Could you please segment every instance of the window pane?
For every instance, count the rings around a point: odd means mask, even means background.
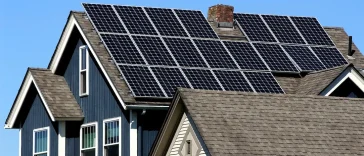
[[[81,78],[81,83],[80,81],[81,85],[81,94],[86,93],[86,86],[87,88],[86,81],[86,71],[81,72],[81,76],[80,74]]]
[[[82,156],[95,156],[95,149],[92,149],[88,150],[82,151]]]
[[[39,131],[35,132],[34,139],[35,139],[34,142],[34,149],[35,147],[34,152],[36,153],[43,152],[47,151],[48,136],[46,135],[48,135],[47,130],[41,130],[43,131]]]
[[[106,146],[104,152],[105,150],[105,156],[119,156],[119,145],[113,145],[111,146]]]
[[[45,154],[38,154],[34,156],[47,156],[47,153],[43,153]]]
[[[84,69],[86,69],[86,48],[82,48],[81,53],[81,67],[82,71]]]
[[[95,147],[95,143],[96,133],[95,133],[96,131],[95,126],[91,126],[87,127],[83,127],[82,130],[82,149]]]
[[[119,141],[119,121],[113,121],[109,122],[106,122],[105,125],[105,144],[109,144],[118,143]]]

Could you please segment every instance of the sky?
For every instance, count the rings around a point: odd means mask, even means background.
[[[364,0],[352,0],[348,1],[338,0],[253,0],[172,0],[88,0],[27,0],[7,1],[3,0],[0,5],[0,92],[0,123],[4,123],[12,105],[25,74],[27,67],[41,67],[46,68],[55,49],[67,19],[70,10],[83,11],[81,2],[143,6],[200,10],[206,15],[208,7],[217,4],[227,4],[235,7],[235,12],[300,16],[309,16],[318,18],[321,24],[325,26],[332,26],[343,27],[349,35],[352,35],[354,43],[364,52],[364,29],[363,25],[364,9]],[[19,130],[6,130],[0,127],[0,147],[1,155],[14,156],[18,155],[18,138]]]

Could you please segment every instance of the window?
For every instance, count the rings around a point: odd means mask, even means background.
[[[80,134],[81,138],[80,140],[81,152],[81,156],[95,156],[97,152],[97,123],[89,123],[91,124],[86,124],[81,126]]]
[[[120,143],[121,137],[121,131],[120,127],[121,119],[120,117],[118,118],[116,118],[104,120],[103,125],[103,138],[104,156],[120,156],[121,154],[121,147]]]
[[[44,127],[46,128],[41,128],[33,130],[33,156],[48,156],[49,152],[49,127]]]
[[[186,155],[191,155],[191,140],[186,140]]]
[[[80,96],[83,96],[88,95],[88,91],[89,87],[88,88],[89,81],[88,83],[89,78],[88,71],[89,61],[88,50],[87,46],[81,46],[79,49],[79,74],[79,88]]]

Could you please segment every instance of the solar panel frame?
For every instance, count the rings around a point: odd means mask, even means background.
[[[284,94],[285,93],[273,75],[269,72],[243,72],[247,79],[251,84],[252,85],[256,92],[263,93],[280,93]]]
[[[287,16],[267,15],[261,15],[264,20],[268,26],[280,43],[289,43],[302,44],[306,44],[305,40],[304,40],[299,32],[288,17]]]
[[[95,4],[83,3],[83,5],[90,20],[95,27],[98,32],[102,32],[121,33],[127,33],[127,31],[124,27],[119,19],[117,14],[114,10],[112,5],[99,4]],[[105,24],[104,20],[105,21],[107,22]]]
[[[104,34],[100,34],[101,37],[106,47],[116,62],[116,63],[135,64],[146,64],[146,63],[143,57],[129,35],[122,35]],[[123,55],[122,51],[123,52],[125,53]]]
[[[211,68],[218,68],[235,69],[239,69],[239,66],[237,65],[232,57],[221,42],[222,41],[214,40],[202,40],[194,39],[193,41]]]
[[[309,47],[299,46],[282,46],[285,50],[291,57],[296,63],[300,68],[303,71],[312,71],[321,70],[326,68],[325,66],[317,56],[313,53]]]
[[[114,7],[118,14],[121,19],[128,30],[130,34],[143,34],[154,35],[158,35],[151,22],[145,13],[143,8],[141,7],[128,6],[124,6],[114,5]]]
[[[285,52],[283,48],[281,48],[281,46],[277,44],[267,44],[257,43],[253,43],[253,45],[257,50],[263,58],[264,60],[268,65],[272,71],[292,72],[296,72],[300,71],[296,68],[295,64]]]
[[[182,70],[185,75],[194,89],[198,89],[217,90],[224,90],[219,81],[211,70],[199,69],[189,69],[183,68]]]
[[[311,47],[311,48],[313,51],[318,57],[326,67],[327,68],[331,68],[343,65],[348,64],[347,60],[344,57],[339,50],[335,47]]]
[[[226,91],[239,91],[250,92],[254,92],[254,90],[241,71],[237,71],[217,70],[213,70],[214,73],[219,81]]]
[[[250,41],[254,41],[271,42],[278,43],[274,35],[269,29],[269,28],[265,23],[263,19],[257,14],[250,14],[234,13],[234,18],[238,23],[240,26],[240,27],[244,32]]]
[[[177,66],[176,62],[174,60],[166,47],[160,37],[142,36],[136,36],[132,35],[132,37],[135,43],[138,47],[141,52],[148,63],[150,65],[158,65],[173,66]]]
[[[318,18],[308,17],[303,17],[293,16],[289,16],[289,17],[295,25],[305,39],[308,44],[315,45],[324,45],[335,46],[334,42],[331,39],[322,26],[317,19]],[[308,23],[310,23],[311,26],[310,27]],[[324,38],[319,38],[322,37]]]
[[[251,43],[243,42],[227,41],[223,41],[222,40],[223,44],[230,53],[234,59],[240,67],[240,69],[253,70],[270,70],[260,55],[254,48]],[[250,64],[253,63],[255,64]]]
[[[153,23],[159,32],[161,36],[172,36],[189,37],[183,26],[175,15],[172,9],[155,8],[145,7],[144,9],[147,13],[150,19]]]
[[[173,96],[176,89],[176,87],[191,88],[192,88],[188,80],[184,75],[184,73],[182,73],[181,69],[177,68],[173,68],[157,67],[151,67],[152,70],[156,77],[159,81],[161,85],[164,89],[168,97],[172,97]]]
[[[213,29],[204,16],[201,11],[189,10],[174,9],[174,11],[182,24],[185,28],[188,33],[189,33],[190,37],[201,38],[211,38],[216,39],[220,38],[218,36]]]
[[[134,66],[122,65],[118,65],[119,68],[123,77],[130,89],[132,93],[135,97],[166,97],[165,91],[163,89],[160,85],[158,81],[154,76],[153,72],[148,68],[150,67],[142,66]]]

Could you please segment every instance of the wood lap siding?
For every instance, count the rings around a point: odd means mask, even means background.
[[[26,156],[30,155],[29,156],[33,154],[33,130],[36,129],[40,128],[47,127],[49,126],[50,136],[50,151],[49,156],[57,156],[58,154],[58,134],[57,136],[58,123],[53,123],[50,118],[43,103],[42,102],[39,95],[37,94],[34,98],[34,100],[29,102],[27,104],[31,105],[28,113],[24,122],[22,126],[21,137],[21,147],[21,151],[22,155]],[[36,90],[34,86],[30,89],[35,92],[36,92]]]
[[[101,71],[97,66],[91,54],[89,56],[89,96],[79,97],[79,47],[85,44],[80,40],[79,40],[75,48],[70,61],[65,71],[64,76],[73,94],[81,108],[83,112],[85,117],[83,123],[67,122],[66,131],[66,155],[71,155],[78,156],[80,153],[79,135],[80,125],[86,123],[98,121],[98,155],[102,156],[103,142],[103,132],[102,128],[103,120],[107,119],[121,116],[122,140],[121,139],[122,149],[122,155],[129,155],[129,141],[129,122],[127,118],[130,114],[126,111],[122,111],[123,109],[120,104],[117,100],[106,81]],[[70,126],[73,130],[69,130]]]

